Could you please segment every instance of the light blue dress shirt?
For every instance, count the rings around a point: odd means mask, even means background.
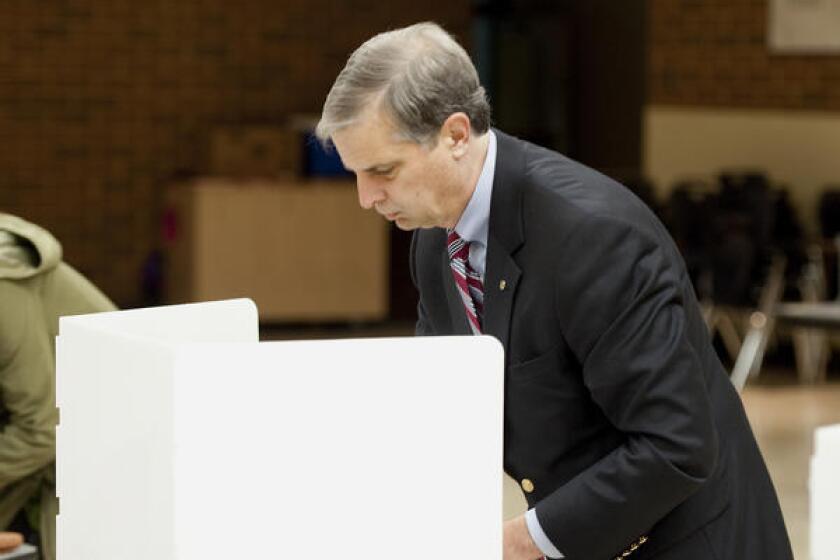
[[[480,275],[483,284],[486,266],[486,255],[488,239],[489,218],[497,152],[497,143],[495,134],[490,129],[488,149],[482,170],[474,191],[464,211],[454,229],[461,238],[470,243],[469,260],[470,267]],[[563,554],[557,549],[544,532],[535,513],[534,509],[529,509],[525,516],[528,529],[531,536],[537,546],[546,557],[554,559],[564,558]]]

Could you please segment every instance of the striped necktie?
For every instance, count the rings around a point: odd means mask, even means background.
[[[453,229],[448,232],[447,245],[451,270],[465,309],[470,327],[473,334],[482,334],[481,324],[483,312],[483,284],[480,275],[469,266],[469,243],[465,242]]]

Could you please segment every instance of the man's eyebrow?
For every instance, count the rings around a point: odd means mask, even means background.
[[[366,168],[363,171],[371,173],[372,172],[376,172],[393,167],[397,165],[398,161],[392,161],[387,163],[377,164],[373,165]]]

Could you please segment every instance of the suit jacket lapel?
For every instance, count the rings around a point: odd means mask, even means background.
[[[489,224],[486,268],[484,283],[485,299],[483,325],[483,333],[497,337],[503,345],[507,355],[509,343],[510,325],[515,296],[522,272],[513,257],[524,242],[524,229],[522,221],[522,183],[524,175],[524,151],[519,141],[494,129],[497,139],[497,156],[493,187]]]

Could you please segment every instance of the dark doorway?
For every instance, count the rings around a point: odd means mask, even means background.
[[[645,98],[647,1],[642,0],[474,0],[473,56],[491,97],[496,125],[508,132],[562,152],[604,172],[621,177],[638,175],[641,171],[642,113]]]

